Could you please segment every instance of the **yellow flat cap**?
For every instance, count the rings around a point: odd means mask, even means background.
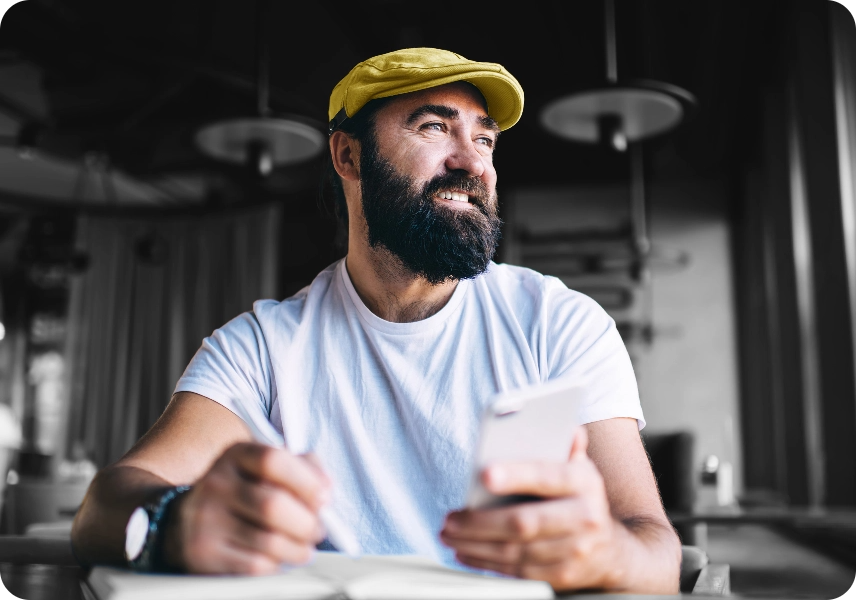
[[[518,121],[522,113],[524,104],[524,94],[519,82],[500,64],[471,61],[453,52],[431,48],[411,48],[380,55],[357,64],[335,87],[331,95],[328,114],[330,121],[330,132],[334,130],[347,118],[352,117],[371,100],[413,92],[458,81],[467,81],[478,88],[486,100],[489,116],[494,119],[502,130],[508,129]]]

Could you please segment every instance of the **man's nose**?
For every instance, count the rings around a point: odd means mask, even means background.
[[[449,171],[464,171],[471,177],[480,177],[484,174],[485,168],[484,159],[474,146],[472,141],[468,139],[459,139],[454,142],[452,150],[446,160],[446,166]]]

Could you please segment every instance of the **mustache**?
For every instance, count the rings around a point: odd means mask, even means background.
[[[491,195],[487,187],[481,179],[467,176],[456,173],[448,173],[446,174],[437,176],[426,183],[423,188],[423,196],[426,198],[431,198],[439,192],[445,190],[458,190],[464,192],[470,197],[470,201],[479,207],[484,208],[489,204]]]

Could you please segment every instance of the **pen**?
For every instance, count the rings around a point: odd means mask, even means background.
[[[361,545],[354,534],[347,525],[329,505],[328,505],[321,508],[319,512],[319,517],[327,532],[329,541],[341,552],[351,557],[359,557],[362,553]],[[260,442],[275,446],[282,446],[284,441],[281,434],[275,430],[269,422],[252,419],[250,415],[242,410],[242,405],[238,404],[238,413],[248,425],[255,439]],[[323,465],[317,455],[310,449],[303,456],[323,471]]]
[[[341,552],[353,558],[359,557],[362,553],[361,547],[355,535],[335,511],[332,506],[328,504],[320,509],[319,513],[319,517],[327,532],[329,541]],[[317,454],[310,450],[302,456],[313,463],[316,467],[324,471],[323,465]]]
[[[322,508],[318,514],[327,532],[330,542],[341,552],[353,558],[359,557],[362,553],[361,547],[356,537],[329,505]]]

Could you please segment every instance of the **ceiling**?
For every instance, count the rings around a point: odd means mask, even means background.
[[[0,24],[0,206],[171,210],[283,199],[300,211],[317,188],[323,165],[321,158],[277,171],[262,181],[240,168],[225,166],[201,155],[192,138],[202,124],[229,117],[254,114],[256,104],[255,1],[156,0],[111,2],[104,0],[27,0],[11,7]],[[512,13],[495,3],[371,1],[356,4],[328,0],[297,3],[273,0],[270,18],[271,107],[275,112],[297,114],[323,128],[330,89],[360,60],[407,45],[447,48],[472,59],[501,63],[519,79],[526,93],[526,109],[520,123],[502,136],[496,158],[501,188],[623,179],[627,176],[626,157],[606,150],[564,142],[547,135],[537,123],[540,107],[572,89],[605,81],[602,0],[527,2]],[[763,84],[779,36],[773,0],[742,2],[719,0],[616,0],[619,78],[657,79],[684,87],[697,96],[700,105],[691,120],[667,138],[650,144],[649,160],[654,175],[719,177],[727,172],[743,143],[753,95]]]

